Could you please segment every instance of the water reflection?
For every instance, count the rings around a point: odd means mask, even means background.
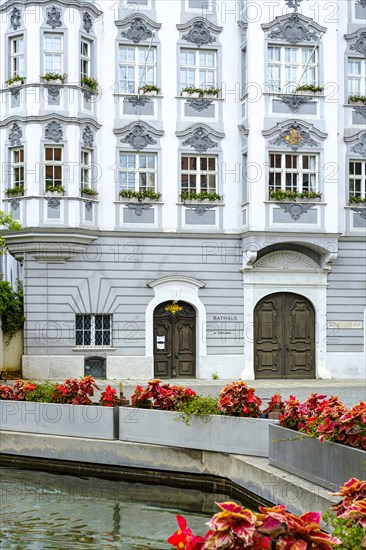
[[[184,514],[194,532],[203,535],[207,530],[205,524],[215,511],[215,502],[229,499],[228,495],[203,493],[195,490],[179,489],[157,485],[149,485],[61,475],[8,468],[0,468],[1,513],[0,547],[5,549],[38,550],[83,549],[96,550],[104,549],[143,550],[172,548],[164,542],[176,528],[175,515],[179,513]]]

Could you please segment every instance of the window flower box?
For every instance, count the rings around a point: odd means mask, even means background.
[[[46,73],[45,75],[41,75],[40,78],[42,78],[47,84],[52,85],[63,85],[68,75],[65,73]]]
[[[365,451],[329,441],[322,442],[318,439],[296,431],[276,425],[270,423],[269,430],[269,463],[274,466],[331,490],[336,490],[352,477],[364,479],[366,455]]]
[[[138,89],[139,94],[141,94],[151,96],[157,96],[161,89],[154,85],[144,85]]]
[[[319,96],[323,91],[323,87],[312,85],[302,85],[304,86],[300,86],[294,91],[295,95],[314,96]]]
[[[95,79],[91,77],[85,77],[80,80],[80,82],[81,86],[89,92],[96,94],[98,93],[98,81]]]
[[[195,98],[199,98],[200,96],[198,92],[194,92],[182,91],[181,93],[182,97],[188,97]]]
[[[21,187],[15,187],[6,189],[5,192],[4,192],[7,198],[14,198],[23,196],[25,190],[23,186]]]
[[[77,405],[5,400],[0,400],[1,430],[20,432],[99,439],[118,439],[118,407],[111,407],[88,405]]]
[[[133,203],[144,202],[159,202],[161,197],[161,193],[150,190],[142,191],[122,190],[119,194],[119,198],[121,202]]]
[[[10,78],[5,82],[9,88],[20,86],[24,84],[26,79],[26,77],[25,77],[17,75]]]
[[[270,201],[279,202],[320,202],[322,194],[318,192],[306,192],[300,193],[293,191],[287,191],[279,190],[277,191],[269,191],[269,197]]]
[[[45,192],[45,196],[51,197],[55,197],[60,196],[65,194],[65,188],[61,186],[57,186],[53,187],[53,186],[46,185]]]
[[[95,189],[91,188],[82,188],[81,191],[81,196],[84,198],[93,199],[97,199],[98,193]]]
[[[366,106],[366,96],[360,96],[356,95],[354,96],[350,96],[349,99],[349,104],[353,106],[353,107],[357,106],[361,106],[362,107]]]
[[[223,196],[215,192],[211,193],[203,192],[199,193],[191,192],[183,192],[180,196],[183,204],[190,204],[209,203],[214,204],[212,203],[222,202]]]
[[[175,412],[148,409],[119,407],[120,416],[119,439],[123,441],[147,443],[202,450],[267,457],[268,453],[268,432],[270,421],[266,419],[237,417],[222,415],[209,415],[202,417],[192,417],[187,426],[181,419],[179,413]]]

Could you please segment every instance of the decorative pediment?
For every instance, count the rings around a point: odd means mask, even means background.
[[[196,17],[186,23],[177,25],[177,29],[182,32],[186,32],[182,36],[182,40],[194,45],[199,48],[203,45],[207,46],[208,45],[216,42],[216,35],[221,32],[222,28],[210,22],[206,19],[200,17]]]
[[[217,141],[224,138],[225,134],[214,130],[208,126],[204,124],[196,124],[183,131],[176,132],[177,137],[183,139],[182,145],[188,145],[200,153],[205,152],[210,149],[216,148],[218,145]]]
[[[84,0],[57,0],[57,6],[61,6],[67,9],[74,9],[80,11],[85,10],[87,5],[87,9],[95,18],[103,15],[103,12],[99,9],[97,5],[91,2],[86,3]],[[0,4],[0,13],[7,12],[13,8],[20,9],[19,6],[21,4],[29,4],[29,0],[6,0]],[[47,4],[50,0],[34,0],[32,3],[42,5]],[[47,16],[45,11],[44,16],[45,20],[47,20]],[[10,22],[11,26],[13,24]]]
[[[283,148],[287,147],[294,151],[295,151],[303,147],[310,148],[314,147],[319,149],[321,146],[320,141],[323,141],[329,135],[320,131],[311,124],[309,124],[303,121],[293,120],[279,123],[274,127],[268,130],[262,132],[263,136],[269,139],[269,144]]]
[[[116,26],[123,29],[121,35],[124,39],[131,41],[135,44],[151,39],[155,31],[159,30],[162,25],[153,21],[144,14],[139,13],[138,15],[132,15],[122,20],[115,22]]]
[[[17,122],[14,122],[13,125],[9,131],[9,137],[8,135],[10,145],[12,146],[21,144],[21,140],[23,136],[21,128]]]
[[[291,44],[296,44],[306,42],[316,42],[319,38],[320,34],[326,32],[326,28],[319,25],[312,19],[302,15],[295,11],[294,13],[276,17],[272,22],[261,25],[263,30],[268,33],[267,38],[273,40],[285,41]]]
[[[130,145],[134,150],[139,151],[144,149],[150,145],[154,145],[157,144],[157,140],[153,138],[160,138],[165,133],[161,130],[156,130],[148,124],[140,121],[138,122],[134,122],[124,128],[120,129],[114,131],[115,135],[121,135],[123,136],[120,140],[121,143],[126,143]]]
[[[45,12],[46,25],[47,24],[48,25],[54,30],[62,26],[62,19],[61,21],[62,14],[62,10],[54,5],[52,6],[47,8]]]
[[[319,268],[315,261],[308,256],[300,252],[292,250],[279,251],[271,252],[259,258],[253,265],[253,269],[277,271],[282,269],[298,271],[310,271],[318,270]]]
[[[366,157],[366,132],[362,131],[360,132],[354,136],[350,137],[346,137],[344,138],[346,143],[352,143],[354,144],[350,147],[350,151],[364,158]]]
[[[351,34],[344,35],[345,39],[349,42],[349,49],[360,54],[366,58],[366,33],[363,29],[359,29],[359,30]]]
[[[61,124],[55,121],[51,121],[45,128],[45,139],[52,141],[57,143],[63,140],[63,130]]]
[[[21,12],[19,8],[15,7],[14,7],[10,15],[10,24],[13,30],[16,30],[21,27]]]

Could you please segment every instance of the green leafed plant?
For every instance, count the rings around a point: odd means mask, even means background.
[[[151,190],[135,191],[126,189],[119,192],[119,196],[122,198],[135,198],[140,202],[141,202],[145,199],[149,199],[154,201],[158,201],[161,197],[161,193]]]
[[[98,81],[95,79],[91,77],[83,77],[80,81],[81,85],[87,87],[93,91],[95,91],[95,93],[98,89]]]
[[[349,199],[350,204],[365,204],[366,202],[366,197],[355,196],[351,196]]]
[[[1,327],[3,331],[7,336],[9,342],[17,331],[23,328],[24,322],[23,288],[22,284],[18,279],[15,292],[8,281],[0,281],[0,307]]]
[[[24,84],[26,79],[26,77],[18,75],[14,75],[16,76],[13,76],[4,82],[9,86],[17,82],[19,82],[22,84]]]
[[[296,92],[301,91],[307,91],[314,92],[314,93],[323,91],[323,87],[318,86],[314,85],[301,85],[296,88]]]
[[[64,84],[65,81],[68,75],[66,74],[68,73],[59,73],[49,72],[42,75],[40,76],[44,81],[49,82],[59,80]]]
[[[146,84],[146,85],[140,87],[137,89],[143,93],[147,93],[155,91],[157,93],[161,92],[160,91],[160,88],[155,85],[150,85]]]
[[[360,95],[354,95],[349,97],[349,102],[351,103],[355,103],[360,102],[366,105],[366,96]]]
[[[52,383],[51,381],[46,381],[35,385],[35,389],[33,391],[29,391],[25,393],[25,401],[37,402],[52,403],[52,395],[56,388],[56,383]]]
[[[81,193],[85,195],[93,196],[97,196],[98,194],[98,192],[96,190],[92,188],[85,187],[81,189]]]
[[[188,426],[192,416],[199,417],[206,417],[209,415],[219,415],[220,413],[218,410],[218,398],[211,396],[199,397],[199,396],[186,402],[179,404],[177,410],[180,414],[179,415],[178,420],[182,420]]]
[[[288,191],[279,190],[275,191],[270,191],[269,196],[271,200],[284,201],[294,201],[298,198],[307,199],[321,198],[322,194],[318,192],[314,192],[306,191],[300,193],[293,191]]]
[[[180,196],[183,203],[194,200],[199,201],[209,200],[210,201],[221,201],[223,197],[217,193],[215,192],[210,193],[208,192],[202,192],[198,193],[194,192],[183,192]]]
[[[67,191],[66,190],[63,186],[60,185],[54,186],[53,183],[48,183],[46,182],[45,188],[45,192],[53,192],[61,194],[63,194]]]
[[[16,221],[13,220],[12,213],[6,214],[4,214],[1,210],[0,213],[0,229],[4,228],[9,230],[12,231],[18,231],[22,229],[22,227],[20,223]],[[4,238],[0,233],[0,256],[4,253],[5,247],[5,243]]]
[[[5,195],[8,197],[16,196],[18,195],[22,195],[24,192],[25,191],[24,186],[16,186],[18,187],[9,188],[5,190]]]

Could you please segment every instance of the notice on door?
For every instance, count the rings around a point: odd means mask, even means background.
[[[157,349],[160,350],[164,350],[165,348],[165,336],[157,336]]]

